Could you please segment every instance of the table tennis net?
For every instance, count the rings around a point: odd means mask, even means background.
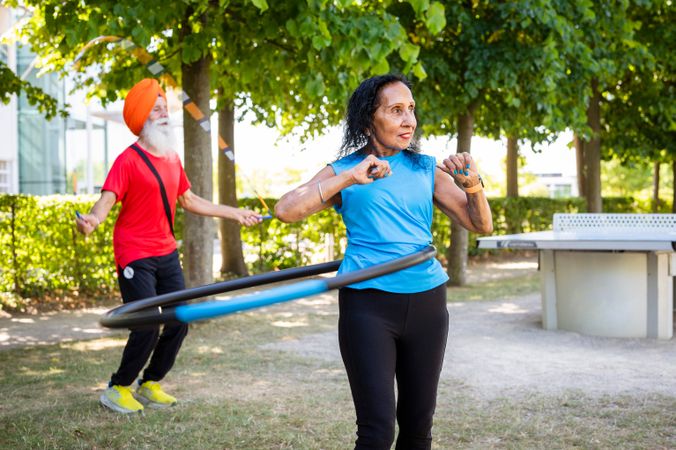
[[[553,231],[564,232],[617,232],[621,233],[634,232],[638,234],[659,233],[676,233],[676,214],[640,214],[618,213],[583,213],[571,214],[555,213],[553,223]]]

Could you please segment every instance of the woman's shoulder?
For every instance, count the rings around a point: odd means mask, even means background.
[[[436,165],[436,159],[434,156],[420,153],[416,153],[422,162],[426,165]]]
[[[436,166],[436,158],[433,156],[416,152],[408,151],[407,153],[410,160],[414,167],[421,167],[427,170],[433,170]]]

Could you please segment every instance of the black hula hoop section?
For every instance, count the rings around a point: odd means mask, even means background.
[[[334,289],[401,270],[421,263],[434,257],[437,251],[432,245],[422,250],[387,262],[337,276],[327,280],[307,280],[254,293],[240,296],[226,301],[211,301],[195,304],[181,305],[163,311],[162,306],[195,298],[268,283],[333,271],[337,269],[341,261],[337,261],[300,268],[288,269],[180,291],[133,302],[109,311],[99,320],[102,326],[110,328],[123,328],[153,326],[166,323],[185,323],[217,317],[249,309],[257,308],[319,294]]]

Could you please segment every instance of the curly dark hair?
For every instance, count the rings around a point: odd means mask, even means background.
[[[369,143],[369,137],[365,130],[373,130],[373,118],[380,101],[380,93],[383,88],[391,83],[400,82],[412,90],[412,85],[403,75],[395,74],[387,74],[369,78],[363,81],[353,93],[350,98],[347,107],[342,144],[338,156],[343,157],[363,148]],[[406,150],[419,153],[417,133]]]

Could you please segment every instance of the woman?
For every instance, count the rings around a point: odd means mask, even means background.
[[[414,139],[416,128],[415,104],[408,81],[399,75],[384,75],[365,80],[352,95],[348,105],[343,143],[339,159],[322,169],[308,182],[284,195],[275,206],[276,216],[282,221],[295,222],[332,205],[342,215],[347,231],[348,245],[338,273],[349,272],[419,251],[432,242],[431,227],[434,203],[453,220],[469,230],[480,233],[491,233],[492,217],[474,161],[468,153],[451,155],[437,167],[433,157],[419,154]],[[431,432],[438,382],[442,366],[448,330],[445,283],[448,277],[438,261],[433,259],[410,268],[343,288],[339,292],[339,340],[356,410],[358,431],[355,449],[389,449],[394,439],[395,417],[399,427],[396,449],[431,449]],[[395,405],[394,378],[397,382],[398,398]]]

